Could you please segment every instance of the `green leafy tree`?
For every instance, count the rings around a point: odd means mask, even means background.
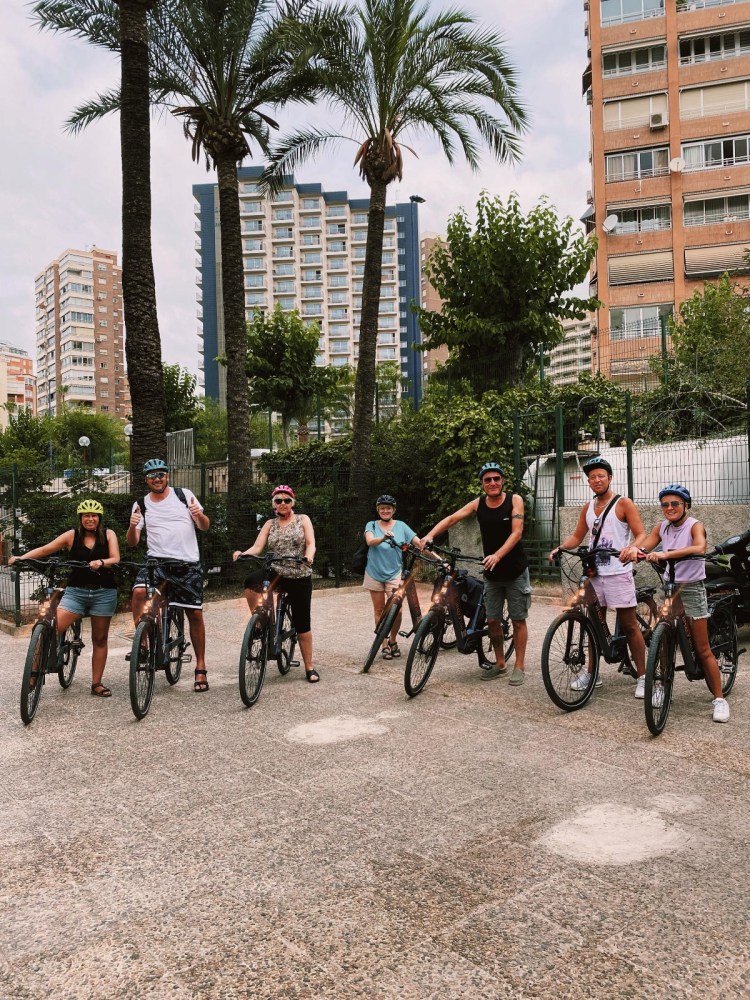
[[[319,332],[317,325],[306,327],[297,310],[286,314],[278,303],[271,314],[257,309],[247,328],[247,353],[246,366],[252,404],[280,413],[284,444],[289,447],[289,432],[292,419],[305,426],[314,414],[319,403],[325,407],[335,400],[337,388],[341,381],[340,369],[316,366]]]
[[[426,268],[428,278],[444,302],[439,312],[418,309],[424,350],[448,346],[450,354],[444,372],[454,378],[468,377],[478,394],[488,389],[521,384],[543,346],[552,346],[563,338],[561,319],[582,318],[598,305],[595,297],[583,298],[570,294],[575,285],[585,281],[596,252],[596,241],[574,232],[574,221],[570,216],[561,221],[552,207],[543,199],[525,216],[515,193],[506,201],[483,192],[478,201],[476,225],[472,225],[464,209],[449,219],[446,242],[436,246]]]
[[[161,393],[161,346],[157,313],[151,237],[149,22],[159,7],[156,0],[41,0],[32,5],[32,15],[42,28],[66,32],[119,55],[121,68],[120,88],[103,94],[79,108],[68,121],[68,128],[75,133],[105,112],[120,111],[122,183],[123,307],[126,333],[125,346],[133,414],[133,463],[137,467],[154,454],[166,454],[164,402]],[[174,6],[174,0],[162,0],[162,6]]]
[[[177,364],[163,366],[162,374],[167,423],[166,427],[167,431],[171,432],[188,428],[194,425],[200,402],[195,392],[197,383],[196,377],[186,369]]]
[[[127,450],[123,427],[119,420],[107,414],[98,413],[87,407],[68,407],[51,421],[53,440],[58,461],[62,460],[66,466],[80,466],[83,462],[82,448],[78,443],[82,436],[88,437],[90,442],[86,449],[86,464],[90,466],[109,467],[110,457],[124,460]]]
[[[357,520],[370,504],[370,441],[372,432],[376,352],[386,194],[388,185],[403,176],[402,147],[407,136],[425,134],[436,136],[448,161],[453,164],[458,146],[471,167],[477,169],[479,147],[482,142],[501,163],[519,159],[519,136],[526,126],[526,114],[519,101],[515,73],[504,52],[500,35],[478,28],[472,16],[455,8],[438,14],[415,0],[361,0],[353,7],[330,12],[336,28],[311,37],[311,53],[322,94],[333,110],[341,113],[356,135],[344,136],[334,130],[306,128],[279,144],[274,153],[268,181],[273,185],[307,157],[346,137],[358,145],[355,162],[370,190],[352,448],[351,481],[357,500]]]

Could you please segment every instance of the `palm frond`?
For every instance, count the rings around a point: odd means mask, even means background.
[[[119,12],[117,3],[112,0],[39,0],[31,5],[31,17],[41,29],[64,32],[111,51],[119,51]]]
[[[327,147],[336,145],[343,140],[350,141],[350,137],[315,129],[310,129],[297,132],[280,141],[269,153],[268,164],[260,180],[261,185],[271,194],[275,193],[283,186],[285,177],[294,171],[295,167],[305,160],[314,157]]]
[[[82,131],[93,122],[120,110],[120,90],[118,88],[100,94],[94,99],[83,104],[76,109],[65,122],[64,127],[65,131],[75,135]]]

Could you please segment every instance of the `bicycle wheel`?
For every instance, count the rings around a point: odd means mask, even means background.
[[[239,665],[239,689],[241,698],[246,707],[251,707],[259,698],[264,681],[266,669],[266,654],[268,638],[268,620],[265,614],[256,612],[250,619],[246,628],[242,644]]]
[[[553,703],[563,710],[570,711],[582,708],[591,697],[598,674],[600,653],[594,630],[590,622],[579,613],[569,611],[563,613],[550,624],[544,640],[541,661],[543,681],[548,694]]]
[[[384,644],[388,638],[396,618],[401,610],[402,605],[402,601],[398,599],[394,599],[389,607],[384,608],[384,613],[381,617],[375,632],[375,636],[363,668],[363,672],[367,673],[374,662]]]
[[[286,675],[291,668],[297,641],[297,634],[292,621],[291,610],[288,604],[284,608],[281,623],[280,633],[278,637],[279,644],[278,648],[279,652],[276,658],[278,669],[282,675]]]
[[[407,695],[414,697],[422,691],[428,680],[435,663],[440,647],[440,640],[443,633],[444,623],[444,611],[440,609],[431,609],[423,618],[416,631],[406,661],[404,679],[404,684]]]
[[[727,607],[719,607],[713,610],[708,622],[709,642],[720,669],[722,684],[722,693],[725,697],[730,693],[735,683],[738,665],[737,634],[736,622]]]
[[[477,651],[480,666],[484,669],[490,669],[496,665],[497,660],[494,646],[489,635],[483,637]],[[514,651],[514,641],[512,627],[509,619],[505,618],[502,620],[503,638],[504,662],[507,666],[513,655]]]
[[[656,735],[662,732],[666,724],[671,704],[675,669],[676,649],[674,629],[670,622],[661,622],[654,630],[649,647],[645,675],[645,690],[644,705],[646,722],[651,734]]]
[[[176,684],[180,678],[186,646],[184,635],[185,622],[184,609],[170,605],[168,609],[167,656],[164,664],[166,679],[170,685]]]
[[[20,712],[22,720],[26,725],[30,724],[36,713],[44,681],[46,663],[49,652],[49,643],[55,640],[49,626],[42,622],[38,622],[33,629],[25,661],[21,687]]]
[[[149,710],[153,694],[157,648],[157,624],[151,621],[144,621],[137,626],[132,644],[129,671],[129,689],[131,706],[134,716],[139,720],[145,717]]]
[[[80,653],[84,645],[81,639],[81,619],[74,622],[65,632],[58,646],[57,663],[58,678],[60,686],[64,689],[69,688],[73,680]]]

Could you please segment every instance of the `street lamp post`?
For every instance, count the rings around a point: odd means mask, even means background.
[[[123,428],[123,431],[128,441],[128,452],[129,456],[128,467],[130,475],[132,476],[132,447],[133,427],[132,423],[126,423]]]
[[[85,469],[87,462],[87,448],[91,443],[89,438],[85,435],[80,437],[78,442],[83,451],[83,465]]]

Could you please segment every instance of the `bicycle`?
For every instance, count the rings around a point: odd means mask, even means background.
[[[682,670],[690,682],[705,679],[703,668],[695,653],[691,633],[680,594],[680,585],[675,582],[675,564],[686,559],[702,558],[712,561],[719,553],[715,551],[707,556],[687,556],[667,560],[670,573],[670,580],[664,583],[665,600],[660,609],[660,619],[654,630],[646,664],[644,709],[647,725],[653,736],[659,735],[665,728],[671,705],[675,673]],[[723,697],[728,696],[735,684],[739,655],[746,650],[738,650],[737,629],[733,609],[736,593],[726,592],[714,597],[709,593],[708,637],[711,650],[717,661],[721,677]],[[683,661],[677,664],[678,647]]]
[[[482,593],[466,624],[461,606],[460,595],[461,572],[455,567],[458,560],[482,563],[482,558],[463,556],[459,549],[445,549],[433,544],[427,548],[446,557],[438,565],[431,606],[416,629],[405,665],[404,684],[407,695],[413,698],[423,690],[435,664],[446,625],[450,621],[455,631],[457,651],[465,655],[476,653],[481,669],[490,669],[496,664],[496,657],[486,623],[486,611]],[[502,623],[505,663],[510,659],[514,648],[510,620],[504,616]]]
[[[75,620],[61,636],[57,631],[56,613],[65,588],[60,586],[57,581],[60,575],[73,568],[90,568],[86,561],[64,561],[53,557],[46,561],[31,559],[15,561],[13,569],[35,571],[46,577],[45,591],[39,607],[37,620],[33,628],[25,661],[21,685],[20,714],[25,725],[29,725],[35,716],[47,674],[57,673],[59,684],[64,689],[68,689],[72,683],[80,654],[85,645],[81,638],[82,619]]]
[[[271,563],[289,562],[297,564],[307,564],[303,558],[295,556],[276,556],[268,551],[264,556],[239,556],[237,560],[254,559],[262,563],[263,576],[262,591],[260,602],[248,621],[243,638],[239,663],[239,685],[240,697],[247,708],[252,707],[258,700],[264,683],[267,659],[274,659],[282,676],[287,674],[292,666],[299,666],[299,661],[293,659],[298,636],[292,620],[288,595],[282,590],[276,590],[281,575],[272,570]],[[274,602],[274,592],[278,595]]]
[[[192,662],[192,655],[186,652],[190,644],[185,638],[185,616],[183,608],[171,605],[169,597],[169,581],[164,579],[159,590],[155,582],[156,567],[185,566],[185,561],[149,557],[144,564],[120,563],[124,567],[139,570],[145,565],[147,571],[146,602],[136,627],[129,656],[129,691],[131,708],[136,719],[140,721],[147,715],[152,701],[156,670],[164,670],[167,681],[172,687],[180,679],[183,663]]]
[[[559,549],[558,553],[566,553],[582,561],[582,569],[577,590],[569,607],[550,624],[544,639],[541,660],[542,677],[547,694],[556,706],[566,711],[581,709],[589,700],[597,683],[600,658],[611,664],[619,664],[618,671],[635,677],[635,671],[630,660],[626,636],[622,631],[618,620],[613,634],[608,626],[605,613],[590,582],[590,574],[595,568],[595,557],[602,554],[619,555],[617,550],[602,548],[591,550],[584,545],[573,549]],[[657,587],[636,588],[636,616],[640,631],[648,646],[657,618],[657,608],[654,598]]]
[[[367,673],[372,665],[391,632],[395,621],[401,611],[405,599],[411,617],[412,627],[409,631],[399,630],[400,637],[409,638],[415,631],[423,617],[413,570],[415,562],[419,559],[434,565],[435,560],[424,556],[418,549],[409,544],[398,546],[396,542],[389,540],[390,545],[401,548],[404,553],[404,560],[401,583],[388,598],[375,628],[375,636],[363,668],[363,673]],[[441,639],[441,648],[450,649],[455,647],[456,639],[452,621],[446,620],[444,633]]]

